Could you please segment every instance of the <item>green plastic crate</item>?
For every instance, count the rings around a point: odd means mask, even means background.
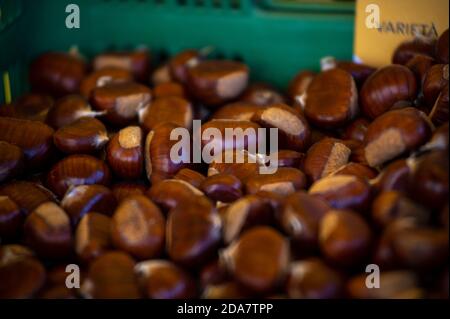
[[[67,50],[75,44],[81,53],[89,57],[101,51],[131,49],[143,44],[152,50],[154,61],[187,48],[200,48],[211,45],[215,47],[214,56],[242,60],[250,65],[252,79],[271,83],[283,89],[295,73],[302,69],[318,69],[321,56],[332,55],[341,59],[350,59],[352,55],[354,13],[354,3],[346,1],[285,1],[269,0],[261,1],[239,0],[34,0],[0,0],[0,71],[4,81],[8,74],[13,99],[28,89],[27,70],[32,57],[49,50]],[[80,7],[81,24],[79,29],[69,29],[65,27],[66,6],[73,3]],[[5,81],[1,83],[0,103],[5,101],[4,89]]]

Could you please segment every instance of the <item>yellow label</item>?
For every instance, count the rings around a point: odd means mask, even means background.
[[[437,37],[448,28],[449,22],[449,0],[358,0],[356,6],[355,32],[354,49],[354,60],[377,67],[380,67],[391,63],[393,53],[400,43],[412,39],[416,33],[418,33],[426,36]]]

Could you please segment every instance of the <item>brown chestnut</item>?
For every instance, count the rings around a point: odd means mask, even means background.
[[[147,189],[147,187],[144,183],[136,182],[123,182],[115,184],[111,187],[111,189],[115,197],[117,202],[119,203],[123,200],[132,195],[144,195]]]
[[[197,64],[202,58],[201,54],[198,50],[189,49],[181,52],[175,55],[169,60],[168,67],[170,77],[176,81],[180,83],[185,84],[187,80],[187,75],[188,69],[193,65]]]
[[[423,94],[424,100],[429,109],[430,108],[433,107],[439,95],[446,85],[448,85],[449,77],[449,68],[448,64],[444,65],[445,64],[436,64],[431,67],[426,74],[423,81]]]
[[[256,112],[262,109],[261,106],[246,102],[239,101],[239,102],[230,103],[223,106],[213,113],[211,119],[235,120],[244,121],[250,121]]]
[[[184,181],[190,184],[194,187],[200,189],[202,183],[205,181],[206,177],[202,174],[194,170],[186,168],[179,170],[178,172],[174,177],[174,179],[176,179]]]
[[[367,180],[371,180],[377,177],[378,173],[378,171],[366,165],[358,163],[349,162],[338,169],[331,174],[334,175],[353,175]]]
[[[440,63],[443,63],[448,64],[449,62],[449,29],[446,29],[439,37],[436,43],[435,52],[436,56]]]
[[[347,126],[342,136],[343,139],[356,141],[363,142],[368,127],[370,123],[370,121],[364,118],[359,118],[357,119],[356,119]]]
[[[88,99],[90,95],[92,90],[97,87],[106,85],[107,83],[128,82],[133,80],[133,76],[130,71],[119,67],[105,67],[101,69],[94,71],[86,76],[80,83],[80,93],[84,98]]]
[[[449,119],[449,84],[447,83],[443,88],[436,101],[429,115],[430,120],[434,123],[432,124],[438,125],[438,126],[442,124],[448,123]]]
[[[288,88],[288,95],[291,101],[295,101],[298,97],[300,97],[306,93],[308,87],[313,79],[315,75],[315,73],[311,71],[307,70],[297,73],[295,76],[290,82]]]
[[[23,217],[22,212],[19,206],[12,200],[7,196],[0,196],[0,237],[4,238],[13,237],[17,235],[22,226],[23,221]]]
[[[44,122],[48,112],[52,108],[54,101],[52,97],[48,95],[44,94],[33,93],[29,93],[24,95],[19,98],[13,103],[0,106],[0,117],[10,117],[29,120],[39,121]]]
[[[186,95],[184,88],[181,84],[174,82],[167,82],[165,83],[161,83],[157,85],[153,88],[153,92],[155,99],[157,99],[163,97],[171,97],[169,96],[184,98]]]
[[[238,178],[233,175],[227,174],[218,174],[207,177],[201,184],[200,188],[205,194],[207,196],[214,201],[218,201],[228,203],[233,202],[242,196],[242,183]]]
[[[247,88],[242,94],[239,99],[240,101],[249,103],[260,106],[266,106],[279,103],[284,103],[285,101],[284,97],[272,87],[265,83],[251,83]]]
[[[287,167],[279,167],[275,173],[271,174],[262,174],[258,173],[253,175],[248,178],[245,184],[245,189],[248,194],[254,194],[260,191],[274,192],[281,195],[285,196],[301,189],[306,188],[307,183],[306,176],[299,169]]]
[[[7,142],[0,141],[0,184],[19,175],[24,166],[24,155],[22,151],[18,146],[11,144]]]

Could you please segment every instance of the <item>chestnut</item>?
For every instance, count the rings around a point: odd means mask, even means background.
[[[170,72],[168,64],[162,64],[154,70],[151,76],[151,83],[156,86],[162,84],[171,82],[174,80],[170,74]]]
[[[24,230],[26,241],[34,250],[39,255],[46,258],[60,258],[68,256],[71,252],[73,241],[69,217],[63,209],[55,203],[51,202],[45,202],[37,207],[25,220]]]
[[[111,218],[105,215],[94,212],[90,212],[82,217],[75,231],[75,250],[78,256],[83,262],[88,263],[94,260],[111,248]]]
[[[287,274],[290,260],[289,246],[287,241],[282,235],[272,228],[267,226],[259,226],[248,230],[244,233],[232,244],[222,251],[221,257],[225,264],[228,270],[237,281],[249,289],[257,293],[264,293],[269,292],[277,286],[283,278]]]
[[[180,127],[190,128],[192,124],[193,116],[192,106],[189,101],[181,97],[173,96],[166,96],[164,97],[157,98],[145,107],[139,110],[139,121],[143,129],[147,131],[151,131],[157,125],[161,123],[173,123]]]
[[[408,193],[410,175],[411,173],[411,166],[407,160],[403,159],[399,159],[390,163],[381,170],[380,174],[374,179],[371,182],[377,192],[388,191],[392,190],[399,191],[403,193]]]
[[[19,175],[24,166],[24,155],[21,149],[17,146],[6,142],[0,141],[0,184]]]
[[[348,163],[351,152],[350,148],[346,146],[344,142],[340,140],[332,138],[324,138],[310,147],[306,155],[303,166],[306,175],[308,176],[309,180],[313,182],[329,175],[341,167]]]
[[[32,170],[35,169],[40,168],[46,164],[51,157],[53,150],[53,138],[54,130],[42,122],[3,117],[0,117],[0,140],[17,146],[21,148],[24,154],[28,168]]]
[[[250,121],[255,113],[263,108],[261,106],[246,102],[239,101],[239,102],[230,103],[223,106],[216,110],[211,117],[212,120],[216,119],[229,120]]]
[[[111,188],[112,191],[118,203],[132,195],[144,195],[147,189],[147,187],[144,183],[136,182],[122,182],[120,183],[114,184]]]
[[[200,284],[201,288],[205,289],[207,287],[213,285],[217,285],[225,282],[229,279],[225,267],[221,264],[219,259],[216,259],[203,266],[199,274]]]
[[[299,261],[293,262],[290,267],[290,272],[286,286],[286,288],[289,298],[300,299],[331,299],[340,298],[343,296],[344,288],[344,281],[341,275],[336,271],[325,264],[324,262],[317,258],[310,258]]]
[[[430,56],[424,55],[416,55],[408,61],[408,62],[405,66],[409,68],[414,74],[416,76],[416,80],[419,86],[422,87],[425,77],[430,68],[436,63],[435,59]]]
[[[31,64],[29,74],[29,78],[32,89],[34,91],[47,93],[54,96],[61,96],[66,94],[77,93],[79,90],[80,83],[86,73],[87,67],[83,60],[70,54],[57,52],[49,52],[41,55],[34,60]]]
[[[305,117],[313,124],[325,128],[335,128],[343,126],[353,119],[354,119],[358,112],[358,95],[355,81],[349,73],[341,69],[333,69],[320,73],[314,77],[306,92],[304,111]]]
[[[66,211],[70,218],[73,225],[77,225],[81,218],[87,213],[92,211],[108,215],[112,215],[117,204],[114,194],[106,187],[102,185],[97,185],[80,185],[72,187],[67,191],[61,201],[61,207]]]
[[[44,122],[48,112],[52,107],[54,103],[53,99],[50,95],[35,93],[30,93],[24,95],[19,98],[13,103],[1,106],[0,109],[0,117],[10,117],[29,120]]]
[[[149,78],[150,70],[150,53],[145,49],[141,49],[143,50],[138,50],[126,52],[109,52],[97,55],[94,59],[92,63],[95,70],[100,70],[106,68],[114,67],[119,68],[126,70],[131,73],[136,80],[142,82],[147,82]]]
[[[283,167],[302,168],[305,157],[305,154],[303,153],[298,152],[290,150],[279,150],[276,155],[277,161],[277,165],[279,168]],[[270,165],[270,159],[268,164]]]
[[[72,186],[98,184],[105,185],[109,185],[111,178],[110,170],[105,163],[90,155],[70,155],[57,163],[52,167],[47,176],[47,184],[50,190],[51,190],[60,198],[62,198],[68,189]]]
[[[171,260],[179,264],[189,267],[198,267],[209,261],[214,254],[221,240],[221,222],[218,214],[210,202],[204,197],[200,197],[195,201],[191,201],[189,205],[183,206],[180,205],[169,211],[166,227],[166,251]]]
[[[129,255],[123,252],[115,251],[110,251],[96,258],[89,266],[87,277],[83,282],[80,291],[83,297],[88,298],[111,299],[134,299],[141,298],[137,279],[134,273],[135,262]]]
[[[223,217],[223,235],[225,243],[229,243],[238,238],[241,233],[250,228],[259,225],[270,225],[274,216],[272,208],[268,200],[259,196],[253,195],[248,195],[232,203],[226,207],[224,216]]]
[[[161,83],[155,86],[153,89],[154,98],[157,99],[163,97],[171,97],[169,96],[183,98],[187,95],[186,94],[184,87],[180,84],[175,82],[168,82],[164,83]]]
[[[104,67],[104,68],[94,71],[83,78],[80,84],[80,93],[84,98],[88,99],[90,95],[92,90],[97,87],[106,85],[107,83],[128,82],[133,80],[133,76],[130,71],[119,67]]]
[[[5,184],[0,187],[0,196],[7,196],[18,205],[25,215],[29,214],[37,208],[37,207],[45,202],[52,201],[56,202],[56,198],[54,194],[50,191],[44,187],[36,183],[24,181],[15,181]]]
[[[358,163],[349,162],[338,169],[331,174],[334,175],[353,175],[367,180],[371,180],[377,177],[378,173],[378,171],[366,165]]]
[[[91,105],[98,111],[106,111],[105,119],[112,124],[118,126],[125,126],[130,124],[138,117],[138,111],[144,107],[150,102],[151,96],[151,90],[146,86],[133,82],[126,82],[122,83],[109,83],[101,87],[97,87],[91,91],[90,100]]]
[[[343,139],[348,140],[352,140],[360,142],[363,142],[365,135],[367,131],[367,127],[370,125],[370,121],[364,118],[357,118],[346,127],[344,132],[342,136]]]
[[[276,103],[268,106],[256,112],[252,117],[252,121],[253,121],[259,124],[263,127],[270,128],[278,128],[279,138],[279,146],[296,151],[303,151],[309,146],[310,130],[307,122],[302,115],[297,112],[292,108],[282,103]]]
[[[234,281],[230,281],[222,283],[216,284],[212,284],[205,287],[202,294],[202,299],[246,299],[251,298],[254,294],[246,288],[240,284]]]
[[[179,170],[178,172],[174,177],[174,179],[176,179],[184,181],[188,183],[194,187],[200,189],[201,185],[205,181],[206,177],[202,174],[194,170],[186,168]]]
[[[93,153],[103,148],[109,140],[106,129],[102,122],[94,118],[81,118],[75,122],[57,130],[53,136],[55,146],[61,151],[67,154],[85,153]]]
[[[369,77],[364,84],[360,92],[361,107],[365,115],[372,119],[376,118],[390,109],[397,103],[404,101],[412,101],[416,98],[417,92],[417,85],[415,77],[411,70],[404,66],[400,65],[389,65],[378,70]]]
[[[412,151],[426,142],[429,138],[431,134],[431,127],[424,114],[416,109],[411,107],[389,111],[378,117],[369,125],[364,142],[364,151],[367,162],[371,167],[375,167],[395,158],[408,151]]]
[[[449,77],[449,68],[448,64],[444,65],[445,64],[436,64],[431,67],[426,74],[423,81],[423,90],[422,88],[424,100],[426,104],[431,109],[436,102],[439,95],[446,85],[448,85]]]
[[[438,125],[448,123],[449,119],[449,84],[447,83],[443,88],[437,99],[435,104],[432,109],[429,115],[429,117],[433,124]]]
[[[98,117],[106,114],[106,111],[101,111],[99,112],[93,111],[91,107],[86,99],[80,95],[74,94],[69,94],[55,101],[55,105],[48,111],[47,116],[45,122],[50,126],[56,130],[67,125],[69,125],[82,118],[87,117]]]
[[[343,210],[331,210],[321,219],[319,229],[319,246],[324,256],[331,262],[336,265],[349,267],[358,265],[366,258],[370,248],[372,235],[369,227],[363,218],[359,215],[351,211]]]
[[[379,226],[384,227],[389,223],[398,218],[413,218],[420,224],[425,224],[430,218],[430,212],[423,207],[415,203],[410,199],[398,191],[384,191],[375,198],[372,203],[372,218]]]
[[[403,42],[398,46],[394,52],[392,59],[392,64],[400,64],[404,65],[408,63],[411,59],[418,55],[434,56],[434,46],[435,44],[433,39],[426,38],[422,36],[417,36],[413,39],[408,41]]]
[[[19,206],[12,200],[7,196],[0,196],[0,237],[4,238],[13,237],[17,235],[21,228],[23,223],[23,217],[22,212]]]
[[[435,52],[436,56],[440,63],[443,63],[448,64],[449,62],[449,29],[447,28],[439,37],[436,43]]]
[[[199,101],[209,106],[218,105],[238,97],[246,88],[249,76],[249,69],[245,64],[233,61],[223,60],[209,60],[207,61],[200,61],[193,66],[188,68],[187,73],[187,84],[190,91]]]
[[[165,260],[148,260],[136,264],[135,268],[135,272],[146,297],[153,299],[189,299],[197,297],[195,282],[191,275],[175,264]]]
[[[202,58],[201,54],[198,50],[188,49],[183,51],[182,51],[175,55],[169,60],[167,68],[168,68],[170,78],[172,78],[176,81],[182,84],[186,84],[187,78],[188,68],[199,63]]]
[[[274,104],[283,103],[285,102],[284,98],[282,95],[269,85],[265,83],[251,83],[247,88],[242,94],[239,99],[240,101],[249,103],[260,106],[266,106]]]
[[[260,191],[274,192],[281,195],[285,196],[301,189],[306,188],[307,183],[306,176],[299,169],[287,167],[279,167],[275,173],[271,174],[260,174],[258,173],[250,176],[245,184],[245,189],[248,194],[254,194]]]
[[[336,68],[339,68],[351,74],[354,79],[356,84],[358,88],[361,88],[364,83],[370,75],[374,73],[377,70],[373,67],[365,64],[360,63],[356,63],[352,61],[336,61]]]
[[[318,242],[319,223],[323,217],[331,208],[327,203],[302,191],[289,195],[285,200],[282,207],[282,211],[278,218],[278,222],[286,234],[288,234],[291,239],[296,252],[300,255],[313,251],[317,248]]]
[[[142,129],[137,126],[130,126],[120,130],[119,132],[112,137],[107,147],[106,154],[108,163],[114,173],[118,176],[125,179],[137,179],[141,177],[144,169],[144,135]]]
[[[218,174],[207,177],[201,184],[200,188],[205,194],[207,196],[214,201],[218,201],[227,203],[232,202],[242,197],[242,189],[243,187],[241,181],[236,177],[232,175],[228,174]]]
[[[299,72],[295,75],[293,79],[289,82],[288,89],[288,97],[289,97],[291,101],[294,101],[298,98],[302,96],[306,93],[308,87],[313,79],[315,75],[315,73],[311,71],[307,70]]]
[[[157,206],[146,197],[142,195],[133,195],[123,200],[119,205],[114,213],[111,223],[111,231],[112,243],[118,248],[129,253],[138,259],[145,259],[154,258],[160,255],[164,247],[165,229],[165,221],[161,212]]]

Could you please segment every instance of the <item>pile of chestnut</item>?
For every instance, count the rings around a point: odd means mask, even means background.
[[[0,298],[448,298],[449,176],[449,135],[448,30],[437,39],[418,38],[401,44],[393,54],[393,64],[378,69],[358,63],[324,59],[321,72],[302,71],[292,80],[285,94],[264,83],[249,83],[249,69],[243,62],[209,59],[204,50],[185,50],[153,69],[149,51],[109,52],[96,55],[89,63],[78,54],[48,52],[37,57],[29,67],[31,92],[0,108]],[[173,129],[181,126],[191,131],[193,119],[203,120],[201,130],[216,128],[223,133],[226,128],[278,128],[278,168],[274,174],[260,174],[262,161],[194,163],[172,161],[169,150],[177,142],[169,138]],[[248,159],[265,157],[222,140],[221,155]],[[76,275],[77,266],[80,270],[78,286]]]

